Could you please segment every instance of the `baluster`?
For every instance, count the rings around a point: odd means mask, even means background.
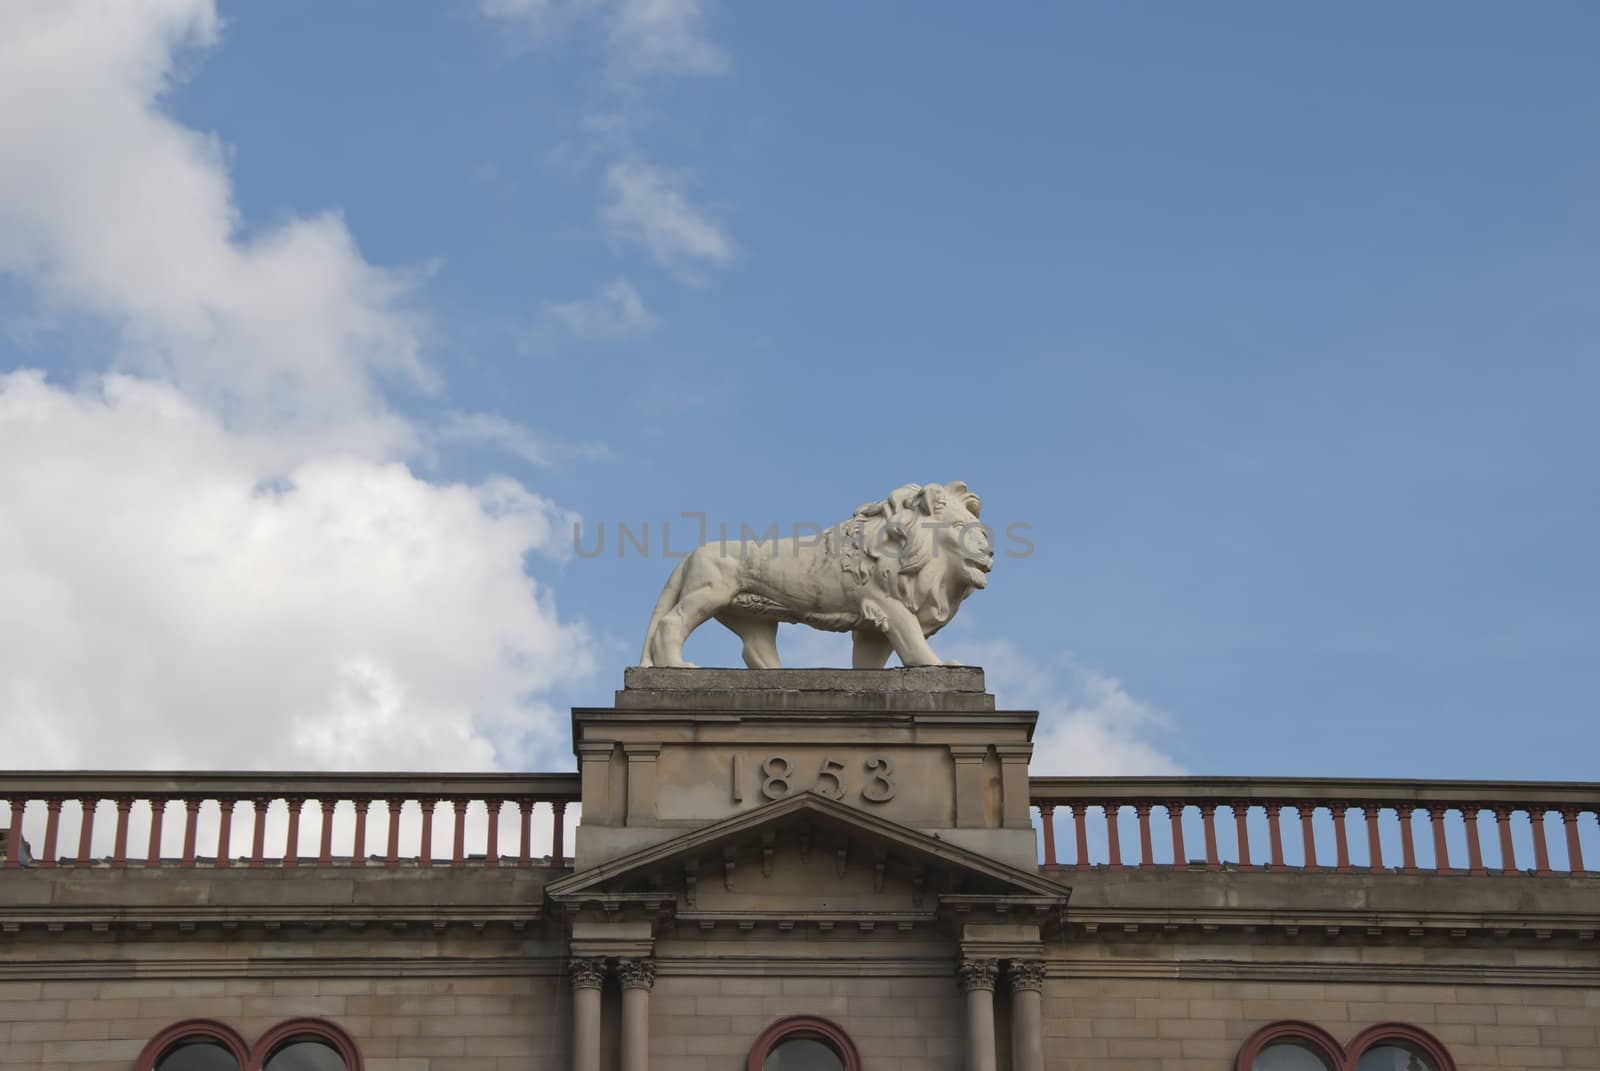
[[[185,826],[182,853],[180,868],[194,868],[196,864],[197,814],[202,801],[197,798],[186,798],[184,799],[185,815]]]
[[[1380,804],[1370,803],[1363,806],[1367,828],[1369,851],[1369,870],[1380,873],[1384,868],[1379,822]]]
[[[1041,820],[1044,856],[1044,866],[1048,869],[1055,869],[1057,865],[1054,829],[1054,807],[1042,802],[1038,805]]]
[[[214,868],[226,868],[230,866],[231,824],[233,812],[237,802],[233,799],[218,799],[221,815]]]
[[[253,811],[253,820],[252,843],[249,868],[258,869],[263,867],[265,851],[265,835],[267,814],[269,799],[257,797],[252,801]]]
[[[1477,806],[1462,805],[1461,810],[1467,833],[1469,872],[1475,875],[1483,875],[1487,873],[1482,857],[1478,824],[1478,819],[1481,812]]]
[[[531,815],[533,800],[522,798],[517,801],[519,816],[520,838],[520,847],[518,863],[519,868],[529,868],[531,861]]]
[[[354,845],[352,850],[351,867],[363,867],[367,866],[366,836],[367,815],[371,800],[363,798],[358,798],[352,801],[355,811]]]
[[[567,801],[552,801],[553,824],[552,847],[552,865],[556,867],[563,867],[565,858],[564,849],[564,816],[567,805]]]
[[[1330,804],[1330,812],[1334,823],[1336,843],[1336,872],[1347,873],[1352,871],[1348,847],[1348,832],[1346,822],[1348,806],[1342,803]]]
[[[1234,801],[1230,805],[1236,823],[1236,836],[1239,858],[1238,866],[1242,869],[1250,869],[1254,867],[1251,858],[1247,820],[1250,804],[1246,801]]]
[[[1304,859],[1304,870],[1308,872],[1320,870],[1317,858],[1313,823],[1316,803],[1300,802],[1296,806],[1300,818]]]
[[[300,865],[299,854],[300,826],[305,797],[287,797],[286,802],[288,810],[288,818],[284,854],[282,864],[283,868],[296,868]]]
[[[452,868],[460,868],[464,866],[465,853],[464,848],[466,812],[470,801],[466,799],[451,799],[450,803],[454,816]]]
[[[397,868],[399,864],[399,840],[401,816],[404,800],[391,798],[386,801],[387,815],[387,844],[384,864],[386,868]]]
[[[1102,807],[1106,824],[1109,856],[1108,869],[1113,870],[1123,869],[1123,865],[1120,850],[1120,833],[1117,820],[1122,805],[1113,803],[1107,803]]]
[[[1501,858],[1501,871],[1508,874],[1516,872],[1515,852],[1510,826],[1511,808],[1498,806],[1492,809],[1497,824]]]
[[[1426,810],[1434,847],[1435,859],[1435,868],[1438,873],[1447,873],[1452,869],[1450,865],[1444,827],[1448,808],[1443,805],[1434,805]]]
[[[1569,872],[1575,874],[1584,873],[1586,869],[1584,864],[1577,823],[1580,813],[1578,807],[1562,807],[1561,812],[1565,829],[1569,860]]]
[[[64,801],[60,798],[53,797],[46,800],[47,812],[47,822],[44,845],[44,853],[40,863],[41,867],[54,868],[58,866],[57,846],[61,809]]]
[[[504,801],[493,799],[486,799],[485,803],[487,810],[487,823],[485,867],[499,867],[498,831],[500,811]]]
[[[1281,829],[1281,812],[1284,805],[1280,802],[1270,802],[1264,805],[1268,819],[1270,850],[1270,870],[1280,872],[1287,869],[1284,862]]]
[[[1408,804],[1403,807],[1397,805],[1396,811],[1401,820],[1402,848],[1402,872],[1408,874],[1418,873],[1415,855],[1413,822],[1415,813],[1419,808],[1412,804]]]
[[[9,800],[10,816],[6,854],[4,864],[8,868],[17,868],[21,866],[21,849],[23,822],[26,800],[20,799]]]
[[[159,868],[161,864],[162,833],[167,800],[163,798],[154,798],[149,801],[151,815],[147,854],[145,868]]]
[[[79,800],[82,811],[80,823],[79,842],[74,865],[80,867],[92,866],[91,860],[92,842],[95,812],[99,802],[97,798],[84,798]]]
[[[1139,866],[1144,867],[1150,867],[1153,863],[1153,850],[1150,825],[1151,804],[1142,802],[1135,805],[1140,834],[1140,846],[1141,856]]]
[[[418,867],[432,868],[432,835],[433,813],[438,800],[432,799],[419,799],[422,810],[421,845],[418,857]]]
[[[1220,863],[1217,846],[1215,826],[1215,804],[1207,802],[1200,805],[1203,824],[1207,869],[1216,870],[1220,869]]]
[[[1186,853],[1182,821],[1184,806],[1183,802],[1172,802],[1167,804],[1172,835],[1174,867],[1181,867],[1187,865]]]
[[[1527,808],[1532,832],[1535,857],[1535,873],[1539,876],[1547,876],[1553,873],[1549,865],[1545,818],[1547,813],[1544,809],[1533,806]]]
[[[317,864],[317,868],[328,868],[332,866],[333,821],[337,802],[336,798],[323,797],[318,799],[319,808],[321,813],[321,835],[319,856]]]
[[[113,854],[111,865],[112,869],[126,869],[126,857],[129,817],[133,800],[129,797],[120,797],[115,800],[116,816],[116,823],[114,831]]]
[[[1081,870],[1089,869],[1090,865],[1088,854],[1086,827],[1086,806],[1080,803],[1072,805],[1074,817],[1075,849],[1075,868]]]

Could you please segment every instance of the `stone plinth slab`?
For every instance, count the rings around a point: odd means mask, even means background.
[[[632,667],[625,671],[624,688],[616,693],[617,709],[781,710],[927,711],[969,712],[994,710],[994,697],[986,693],[982,668],[945,666],[868,670],[840,669],[782,669],[774,670]]]

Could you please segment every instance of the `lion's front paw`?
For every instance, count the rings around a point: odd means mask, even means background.
[[[959,667],[964,666],[962,662],[955,660],[947,660],[942,663],[944,666],[955,667]]]

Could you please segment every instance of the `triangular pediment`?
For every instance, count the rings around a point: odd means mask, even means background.
[[[1031,915],[1060,915],[1069,891],[1051,880],[816,793],[808,791],[711,824],[560,879],[547,887],[547,896],[575,912],[587,904],[613,910],[626,904],[669,911],[684,920],[715,917],[748,920],[876,919],[891,925],[931,919],[942,910],[1015,910]]]

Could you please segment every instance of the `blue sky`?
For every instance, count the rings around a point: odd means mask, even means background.
[[[1054,769],[1160,772],[1589,779],[1600,734],[1600,500],[1595,490],[1600,384],[1596,9],[1585,4],[1233,5],[732,5],[674,1],[239,4],[160,0],[109,26],[70,5],[20,3],[21,50],[0,90],[29,113],[0,129],[0,373],[0,452],[17,451],[0,488],[0,534],[14,587],[9,728],[42,740],[38,764],[564,764],[563,707],[604,702],[631,662],[670,561],[615,556],[615,529],[704,511],[714,523],[831,522],[902,483],[964,479],[984,497],[986,521],[1029,524],[1034,554],[1001,563],[936,649],[986,666],[1001,700],[1045,708]],[[291,704],[289,744],[263,728],[195,731],[244,694],[256,726]],[[607,555],[566,554],[572,518],[612,527]],[[737,645],[708,625],[688,649],[703,664],[736,664]],[[785,629],[790,662],[841,657],[845,647]],[[114,644],[104,694],[83,683]]]

